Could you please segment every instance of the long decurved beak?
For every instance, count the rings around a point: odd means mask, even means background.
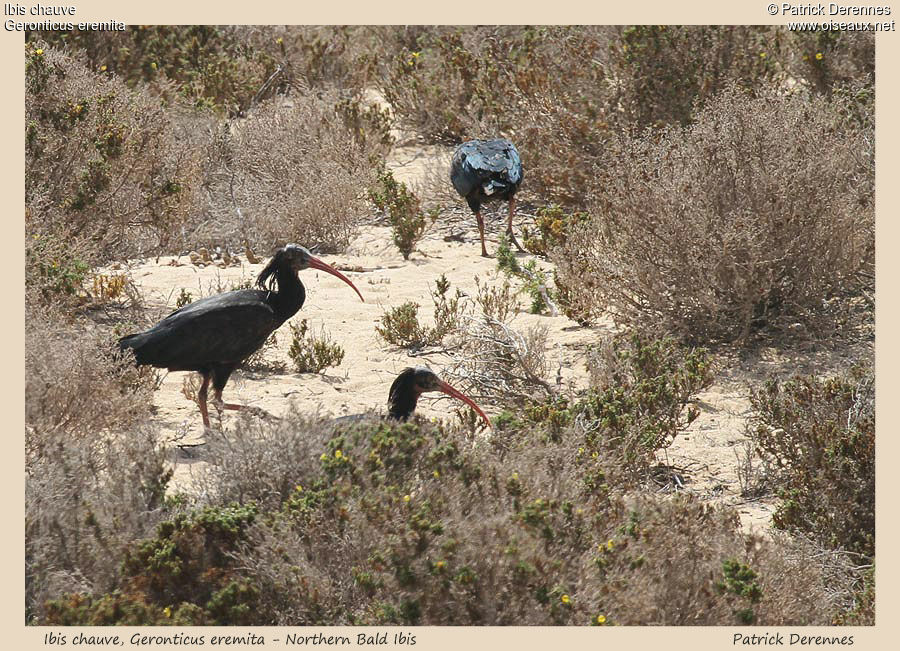
[[[448,395],[464,402],[476,411],[484,420],[487,423],[488,427],[492,429],[492,425],[488,417],[478,406],[474,401],[447,383],[441,380],[438,380],[438,389]]]
[[[310,254],[308,266],[316,269],[321,270],[337,277],[352,287],[359,296],[362,302],[364,302],[362,295],[353,283],[349,279],[336,269],[319,259],[311,255]]]

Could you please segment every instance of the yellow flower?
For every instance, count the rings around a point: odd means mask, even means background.
[[[404,503],[409,503],[411,499],[411,496],[407,494],[403,498]]]
[[[597,624],[603,625],[606,621],[606,617],[602,614],[599,614],[596,619]]]
[[[338,459],[342,458],[342,452],[340,449],[336,449],[334,453],[335,458]]]
[[[824,55],[820,52],[818,53],[816,53],[815,58],[818,60],[822,60],[823,56]]]
[[[42,48],[38,48],[35,52],[37,56],[42,56],[44,51],[43,50]]]
[[[105,72],[107,70],[107,66],[105,64],[99,67],[101,72]]]
[[[445,561],[442,560],[437,562],[436,563],[435,565],[436,569],[440,570],[444,568],[446,564]]]
[[[328,458],[327,457],[326,453],[322,453],[321,457],[320,455],[320,460],[323,461],[324,461]]]
[[[412,56],[417,59],[420,55],[422,53],[418,52],[414,52],[413,51]]]
[[[298,484],[298,485],[295,486],[295,491],[300,492],[304,491],[303,490],[302,486]]]
[[[163,611],[164,615],[168,618],[171,617],[171,608],[167,606],[168,607],[165,607]]]
[[[517,481],[519,478],[519,476],[517,472],[513,472],[512,475],[512,479]]]
[[[767,57],[767,53],[763,52],[760,53],[760,58],[765,59]]]
[[[597,458],[598,456],[598,452],[596,451],[595,450],[592,454],[592,458]]]
[[[561,597],[561,602],[564,604],[569,604],[571,600],[570,599],[569,595],[565,594],[564,593]]]
[[[281,45],[283,42],[283,38],[280,37],[276,39],[276,44]]]
[[[583,447],[579,447],[577,453],[578,456],[582,455],[584,453],[584,449]]]
[[[156,62],[151,62],[150,66],[153,70],[157,70],[158,68],[158,66]]]
[[[433,477],[435,478],[439,478],[440,476],[440,474],[438,470],[434,470],[433,473]]]
[[[606,546],[607,550],[612,551],[612,550],[614,547],[614,542],[611,538],[607,543]]]

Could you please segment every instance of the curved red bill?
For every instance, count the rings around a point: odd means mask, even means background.
[[[487,424],[489,428],[492,428],[492,424],[487,416],[478,406],[475,402],[453,387],[442,380],[438,380],[438,389],[452,397],[464,402],[474,409],[484,420]]]
[[[309,265],[310,267],[324,271],[337,277],[342,280],[353,288],[359,296],[362,302],[364,302],[362,295],[353,283],[349,279],[336,269],[330,265],[315,257],[310,255],[309,258]]]

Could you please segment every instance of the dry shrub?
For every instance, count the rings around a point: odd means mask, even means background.
[[[163,89],[169,99],[182,96],[198,107],[212,107],[232,115],[248,108],[255,96],[275,69],[279,56],[277,44],[272,40],[267,49],[247,47],[241,38],[241,28],[209,25],[159,26],[134,26],[123,32],[99,30],[78,30],[40,33],[54,47],[65,47],[82,52],[90,69],[116,75],[133,88],[144,85]],[[271,93],[283,88],[283,83],[270,88]]]
[[[622,28],[611,47],[617,55],[610,57],[610,72],[618,103],[631,125],[641,128],[653,125],[684,125],[691,121],[695,103],[707,100],[733,82],[747,89],[773,86],[784,80],[786,63],[792,60],[790,49],[784,43],[792,38],[784,28],[768,26],[666,26],[640,25]]]
[[[168,97],[183,96],[197,107],[210,107],[230,117],[244,115],[263,100],[288,93],[299,84],[320,88],[339,89],[349,95],[358,95],[368,84],[382,42],[394,42],[388,30],[359,26],[221,26],[204,25],[162,26],[144,25],[121,32],[99,31],[43,32],[39,35],[55,47],[66,47],[82,51],[91,69],[118,75],[130,86],[145,85],[165,90]],[[35,33],[27,33],[27,41],[36,41]]]
[[[824,94],[831,94],[832,84],[848,85],[874,72],[873,38],[862,35],[818,38],[798,35],[776,26],[652,26],[614,27],[580,26],[438,27],[379,31],[380,77],[376,82],[402,124],[431,140],[456,144],[468,138],[503,135],[513,140],[521,151],[528,177],[523,192],[552,198],[555,203],[582,209],[597,182],[596,171],[616,162],[607,158],[608,139],[614,134],[651,125],[689,124],[695,106],[733,83],[750,90],[800,83]]]
[[[823,380],[813,377],[796,377],[782,383],[772,379],[751,393],[751,403],[755,412],[750,433],[769,469],[769,479],[776,487],[781,499],[773,519],[777,527],[803,534],[824,547],[844,550],[872,558],[875,552],[875,385],[874,368],[870,364],[857,366],[844,375]]]
[[[802,79],[820,94],[829,95],[836,90],[854,86],[864,82],[874,90],[875,64],[875,36],[873,32],[857,32],[838,30],[819,31],[814,33],[806,32],[791,32],[789,46],[792,56],[790,62],[787,66],[790,74]]]
[[[616,525],[607,541],[594,551],[596,574],[584,577],[585,596],[596,601],[607,622],[628,625],[736,625],[753,623],[771,625],[824,625],[832,622],[820,569],[792,556],[791,542],[783,541],[779,545],[759,537],[741,534],[738,516],[732,509],[716,508],[684,495],[669,500],[642,498],[621,503]]]
[[[188,145],[177,122],[178,107],[165,106],[160,99],[144,89],[131,90],[115,77],[91,72],[81,61],[38,42],[26,50],[26,80],[25,149],[26,171],[25,199],[27,207],[26,235],[80,243],[84,262],[91,265],[117,257],[126,257],[179,245],[182,229],[192,209],[199,170],[198,153]],[[29,266],[51,264],[39,256],[40,248],[31,247],[38,257],[29,260]]]
[[[287,495],[275,517],[256,519],[238,556],[246,580],[258,590],[259,607],[253,622],[257,624],[587,625],[603,614],[609,624],[741,624],[740,612],[751,608],[755,622],[769,624],[829,623],[832,605],[825,596],[820,571],[794,559],[788,560],[770,543],[742,534],[732,511],[716,510],[689,499],[637,501],[599,495],[585,488],[580,458],[570,441],[554,443],[521,429],[512,449],[500,454],[491,446],[472,447],[464,431],[421,423],[394,424],[369,421],[335,429],[313,421],[294,421],[290,427],[263,433],[252,447],[255,462],[270,457],[280,470],[245,496],[264,497],[268,505],[276,495]],[[728,590],[726,561],[751,567],[760,594],[752,601]],[[213,477],[224,471],[246,486],[246,473],[226,470],[231,462],[242,463],[248,448],[222,449]],[[279,453],[282,434],[288,434],[288,454]],[[215,499],[234,498],[233,488]]]
[[[155,373],[152,369],[136,367],[127,356],[117,360],[115,353],[115,338],[85,321],[66,322],[57,310],[29,305],[25,316],[29,332],[25,360],[26,396],[25,413],[27,426],[36,433],[65,432],[72,436],[89,436],[95,432],[127,429],[145,419],[149,414],[151,393],[155,387]]]
[[[363,190],[370,180],[371,158],[381,146],[364,139],[360,140],[347,127],[335,107],[337,95],[298,92],[289,101],[271,100],[263,103],[246,119],[220,131],[211,150],[209,219],[197,231],[197,239],[218,242],[249,243],[254,249],[266,250],[291,242],[298,242],[308,247],[318,246],[325,252],[341,250],[347,244],[359,221],[368,212]]]
[[[37,430],[26,426],[25,555],[26,589],[26,620],[42,619],[47,600],[72,592],[106,592],[118,586],[123,551],[134,541],[148,535],[159,518],[167,482],[171,473],[167,466],[165,453],[158,444],[155,430],[138,425],[124,431],[94,430],[76,437],[66,430]]]
[[[560,202],[578,202],[590,177],[591,158],[601,155],[606,126],[604,119],[609,96],[603,69],[612,28],[604,27],[442,27],[426,28],[383,57],[379,87],[401,124],[432,140],[455,144],[471,138],[503,135],[513,140],[522,152],[528,179],[524,191],[550,195]]]
[[[154,375],[135,368],[128,359],[114,360],[111,337],[86,329],[85,323],[63,324],[58,314],[32,308],[28,312],[29,336],[25,359],[26,583],[27,618],[40,617],[47,599],[68,591],[106,591],[116,586],[123,547],[151,530],[170,475],[153,431],[141,424],[148,416]]]
[[[284,78],[310,86],[342,90],[350,94],[356,94],[362,91],[370,81],[376,56],[377,40],[373,31],[379,29],[364,26],[330,25],[321,26],[303,25],[285,26],[233,26],[237,39],[252,51],[274,53],[286,68]]]
[[[315,473],[319,465],[318,457],[331,433],[329,427],[318,418],[302,414],[293,408],[277,423],[246,417],[240,418],[238,426],[228,431],[226,437],[210,437],[203,458],[209,462],[209,472],[198,474],[195,493],[207,496],[213,504],[226,505],[232,503],[255,503],[263,510],[273,510],[286,500],[304,480]]]
[[[604,172],[601,187],[592,203],[592,220],[575,229],[563,246],[553,252],[560,282],[567,288],[567,311],[586,319],[608,308],[624,324],[652,323],[679,336],[729,339],[746,336],[752,328],[776,324],[785,317],[813,324],[824,319],[823,300],[861,287],[860,271],[871,271],[874,263],[874,150],[871,130],[851,118],[847,100],[836,97],[831,103],[816,97],[760,91],[755,98],[733,86],[706,104],[691,127],[615,137],[610,155],[615,160]]]
[[[574,429],[563,429],[556,439],[527,424],[517,425],[503,446],[492,441],[473,446],[468,431],[440,423],[369,420],[333,424],[291,412],[279,424],[243,418],[227,437],[211,437],[206,452],[209,469],[197,486],[195,508],[173,507],[154,535],[116,552],[125,563],[114,586],[80,585],[81,593],[56,600],[45,623],[161,623],[168,617],[181,624],[307,625],[324,624],[531,625],[604,623],[611,624],[738,624],[749,620],[768,625],[829,623],[836,603],[825,591],[822,570],[792,549],[742,534],[733,510],[711,508],[691,499],[624,498],[615,485],[598,485],[593,458],[577,449],[581,441]]]
[[[549,365],[547,358],[548,327],[543,325],[533,325],[523,332],[515,331],[509,320],[503,321],[483,313],[479,315],[467,315],[462,318],[452,349],[453,360],[446,370],[448,377],[454,378],[474,396],[508,405],[546,397],[553,394],[553,389],[547,380]]]

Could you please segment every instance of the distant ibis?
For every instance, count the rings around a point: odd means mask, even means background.
[[[167,316],[149,330],[119,339],[120,350],[132,350],[138,365],[149,365],[174,371],[198,371],[204,379],[198,393],[198,403],[205,427],[209,428],[207,390],[211,380],[214,388],[214,402],[219,409],[244,410],[242,405],[223,403],[222,391],[233,371],[248,357],[262,346],[271,334],[300,309],[305,299],[305,289],[298,276],[299,271],[309,268],[321,270],[337,277],[352,287],[363,301],[362,295],[352,282],[337,270],[314,256],[304,247],[292,243],[278,250],[256,279],[257,289],[247,289],[227,292],[190,303]]]
[[[473,140],[463,143],[456,149],[451,162],[450,176],[452,184],[458,193],[465,198],[470,208],[476,216],[481,239],[482,256],[487,257],[484,234],[484,224],[481,212],[481,204],[501,199],[507,200],[509,211],[507,232],[512,242],[519,251],[523,251],[517,240],[513,231],[513,217],[515,209],[515,195],[523,179],[523,170],[520,156],[514,145],[507,139],[496,139],[492,140]]]

